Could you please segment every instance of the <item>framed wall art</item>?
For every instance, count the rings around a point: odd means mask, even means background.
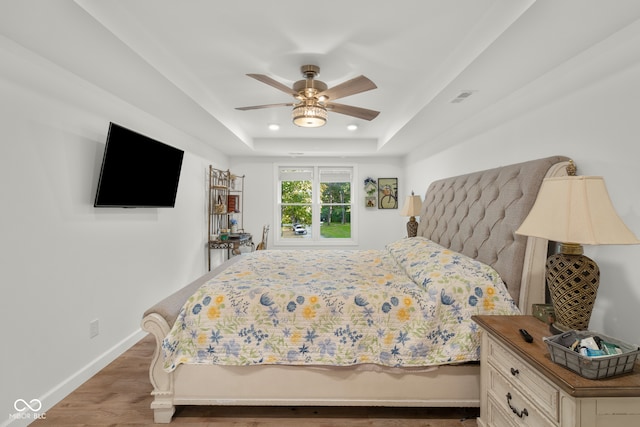
[[[373,197],[365,197],[365,207],[370,208],[374,208],[374,210],[377,206],[377,201],[375,196],[371,196]]]
[[[368,176],[364,181],[364,190],[366,194],[365,199],[365,207],[370,208],[377,208],[377,196],[376,194],[378,189],[376,180]]]
[[[378,178],[378,209],[397,209],[398,207],[397,195],[398,187],[398,178]]]

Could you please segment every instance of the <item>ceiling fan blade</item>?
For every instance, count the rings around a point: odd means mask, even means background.
[[[378,88],[373,81],[362,75],[351,79],[317,94],[316,97],[326,96],[329,100],[333,100],[352,95],[374,89]]]
[[[253,106],[241,107],[237,107],[234,109],[244,111],[250,110],[261,109],[277,107],[283,107],[288,106],[290,107],[294,105],[294,103],[282,103],[278,104],[270,104]]]
[[[329,111],[351,116],[362,119],[370,121],[376,118],[380,113],[377,111],[364,108],[351,106],[342,104],[330,103],[326,105]]]
[[[259,74],[247,74],[247,76],[251,77],[257,80],[273,87],[294,97],[299,95],[290,88],[283,84],[265,75]]]

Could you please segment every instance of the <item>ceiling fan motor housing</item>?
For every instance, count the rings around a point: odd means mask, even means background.
[[[314,65],[303,65],[301,68],[302,75],[306,78],[303,80],[296,81],[293,86],[293,91],[299,94],[301,100],[307,99],[315,97],[316,94],[327,90],[328,88],[327,84],[319,80],[315,80],[315,77],[319,74],[320,68]]]

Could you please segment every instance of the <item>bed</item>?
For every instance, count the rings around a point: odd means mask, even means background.
[[[471,314],[491,312],[502,314],[530,313],[532,303],[544,302],[544,266],[547,255],[547,241],[514,234],[532,207],[543,177],[565,175],[569,159],[560,155],[434,181],[428,187],[421,212],[418,237],[391,242],[383,251],[259,251],[233,258],[144,312],[142,328],[155,336],[156,346],[150,368],[155,423],[169,423],[178,405],[384,406],[479,407],[479,334],[473,323],[461,320]],[[293,265],[305,264],[308,268],[287,268],[293,256],[301,257]],[[295,282],[289,287],[280,287],[281,278],[286,276]],[[346,314],[350,323],[343,324],[333,315]],[[251,313],[250,325],[238,324]],[[453,332],[453,324],[464,325],[464,330]],[[460,281],[454,287],[446,287],[453,279]],[[431,270],[434,259],[439,269]]]

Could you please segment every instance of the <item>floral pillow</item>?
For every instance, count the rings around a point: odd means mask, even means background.
[[[427,289],[433,284],[448,285],[446,284],[466,283],[470,285],[486,286],[488,283],[504,289],[504,284],[496,271],[492,267],[464,255],[443,247],[423,237],[416,237],[402,239],[387,245],[386,249],[395,260],[415,283]]]

